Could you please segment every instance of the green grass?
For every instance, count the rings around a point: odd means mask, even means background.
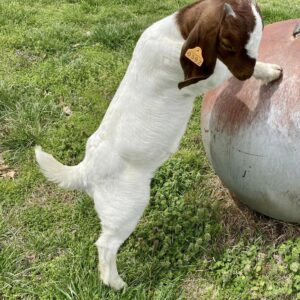
[[[47,182],[38,171],[33,154],[33,146],[38,143],[66,164],[76,164],[83,158],[86,139],[98,126],[126,70],[135,44],[139,36],[148,25],[178,9],[189,1],[127,0],[1,0],[0,8],[0,152],[4,152],[6,163],[16,170],[18,175],[14,181],[0,180],[0,299],[230,299],[300,299],[300,269],[299,262],[300,248],[299,229],[260,217],[254,216],[245,221],[242,214],[232,205],[226,210],[221,200],[229,202],[228,198],[214,182],[214,176],[207,162],[199,136],[200,100],[196,103],[193,116],[178,153],[158,171],[152,183],[151,202],[137,229],[121,249],[118,262],[121,274],[129,284],[129,289],[118,293],[103,286],[97,277],[97,252],[94,244],[100,232],[100,225],[91,201],[85,194],[64,191]],[[260,0],[266,23],[300,17],[299,0]],[[66,117],[61,109],[65,104],[72,108],[72,117]]]

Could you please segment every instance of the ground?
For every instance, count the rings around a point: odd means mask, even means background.
[[[97,251],[94,244],[100,232],[100,225],[91,200],[84,193],[64,191],[45,180],[40,173],[34,160],[33,147],[38,143],[66,164],[76,164],[83,158],[86,139],[98,126],[127,68],[133,48],[141,32],[150,24],[189,2],[185,0],[114,0],[1,0],[0,5],[0,236],[0,299],[223,299],[300,299],[300,250],[299,227],[282,223],[260,216],[233,202],[225,189],[221,186],[206,160],[200,136],[200,114],[201,98],[196,102],[193,116],[179,150],[156,174],[152,184],[151,202],[136,230],[122,248],[119,257],[120,272],[129,285],[128,289],[116,293],[101,284],[97,272]],[[266,23],[300,17],[300,0],[261,0],[260,4]]]

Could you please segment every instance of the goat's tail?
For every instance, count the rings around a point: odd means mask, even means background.
[[[43,151],[40,146],[36,146],[35,151],[36,159],[44,175],[51,181],[57,183],[61,187],[68,189],[83,189],[82,179],[79,165],[75,166],[66,166],[57,161],[53,156]]]

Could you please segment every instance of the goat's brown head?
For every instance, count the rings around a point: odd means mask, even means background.
[[[182,34],[186,41],[183,46],[180,60],[185,76],[185,80],[179,84],[179,89],[208,78],[213,74],[217,59],[220,59],[228,68],[235,77],[241,80],[246,80],[252,76],[256,62],[259,44],[261,39],[263,26],[260,12],[254,0],[214,0],[204,0],[189,6],[180,11],[178,15],[178,23]],[[200,67],[186,57],[186,52],[196,47],[201,47],[203,55],[203,63]]]

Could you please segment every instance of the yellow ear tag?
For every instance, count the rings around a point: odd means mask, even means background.
[[[200,67],[203,63],[204,60],[202,54],[202,49],[199,47],[195,47],[197,48],[189,49],[188,49],[185,55],[186,57],[198,66]]]

